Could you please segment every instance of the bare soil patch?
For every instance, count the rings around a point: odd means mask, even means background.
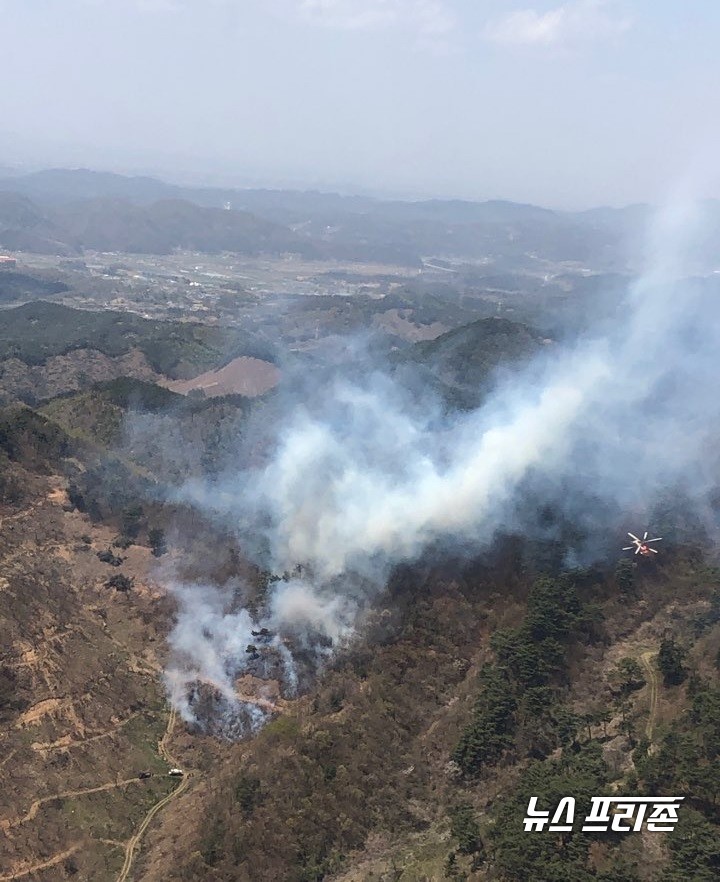
[[[163,383],[169,390],[186,395],[193,390],[201,390],[208,398],[231,394],[237,394],[249,397],[255,397],[263,394],[273,388],[279,381],[281,374],[279,369],[269,362],[256,358],[243,356],[235,359],[219,369],[206,372],[190,380],[170,381]]]

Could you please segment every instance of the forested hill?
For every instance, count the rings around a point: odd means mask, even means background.
[[[417,386],[422,382],[429,389],[433,389],[449,406],[469,409],[477,407],[492,388],[503,370],[517,370],[545,351],[551,352],[555,342],[523,323],[496,317],[491,317],[462,325],[429,341],[419,342],[392,357],[391,364],[398,378]]]
[[[196,323],[147,319],[132,313],[109,310],[96,311],[72,309],[59,304],[37,301],[3,311],[0,329],[0,395],[9,400],[40,401],[70,391],[90,388],[93,382],[128,376],[157,382],[167,378],[192,378],[210,369],[218,368],[237,357],[246,355],[272,362],[276,356],[272,345],[241,329],[228,329]]]
[[[626,882],[717,879],[720,845],[715,753],[720,731],[720,694],[717,683],[720,636],[720,571],[704,566],[691,548],[670,548],[663,562],[645,567],[621,559],[614,569],[540,575],[552,559],[546,548],[509,537],[490,558],[462,567],[449,565],[405,569],[392,580],[385,603],[369,625],[366,639],[336,658],[313,693],[266,727],[255,740],[232,749],[223,767],[205,766],[203,795],[169,812],[157,839],[184,831],[169,865],[157,851],[144,866],[144,879],[293,880],[464,880]],[[576,796],[579,816],[588,811],[591,796],[609,793],[639,795],[668,794],[686,797],[677,831],[656,841],[642,836],[571,833],[561,836],[524,836],[522,824],[530,795],[550,808],[566,795]]]
[[[28,364],[40,364],[53,356],[66,354],[77,349],[95,349],[109,356],[123,355],[135,348],[140,349],[155,369],[170,376],[182,376],[183,364],[193,369],[213,367],[240,354],[269,358],[273,357],[272,347],[259,341],[247,332],[235,329],[229,330],[191,322],[168,322],[149,319],[133,314],[110,310],[98,311],[78,310],[43,301],[30,303],[5,311],[0,329],[0,359],[16,358]]]

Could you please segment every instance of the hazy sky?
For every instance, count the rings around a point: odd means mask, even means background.
[[[337,0],[0,0],[2,47],[0,55],[0,163],[68,164],[120,169],[149,169],[239,183],[331,185],[401,194],[504,198],[568,207],[660,199],[674,180],[692,172],[704,180],[707,194],[720,196],[720,2],[714,0]]]

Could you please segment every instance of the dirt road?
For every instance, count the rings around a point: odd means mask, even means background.
[[[33,820],[42,806],[47,803],[60,799],[73,798],[82,796],[111,790],[126,786],[130,784],[139,782],[136,775],[135,777],[117,782],[112,782],[90,788],[66,791],[50,795],[34,801],[25,815],[19,818],[12,820],[4,819],[0,820],[0,830],[4,830],[11,829]]]
[[[125,853],[123,866],[115,882],[125,882],[129,879],[134,857],[143,835],[154,818],[166,805],[184,792],[190,784],[190,777],[187,773],[180,781],[179,786],[152,807],[145,816],[138,829],[125,846]],[[176,766],[177,762],[170,752],[167,745],[172,736],[176,722],[176,712],[173,707],[170,712],[166,729],[158,744],[158,751],[161,757],[171,766]]]
[[[652,745],[654,728],[656,719],[658,694],[658,684],[657,671],[655,666],[652,662],[655,656],[654,651],[647,651],[641,654],[640,659],[643,667],[648,677],[648,681],[650,689],[649,698],[649,714],[645,732],[646,737]]]

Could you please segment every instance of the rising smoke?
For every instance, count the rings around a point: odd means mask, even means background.
[[[380,592],[393,565],[416,558],[430,543],[451,543],[476,552],[489,544],[500,529],[522,529],[528,518],[528,485],[542,489],[543,500],[601,530],[601,519],[578,512],[578,500],[591,494],[616,510],[646,511],[668,486],[680,487],[700,504],[711,486],[708,452],[720,426],[720,400],[713,387],[720,342],[720,312],[715,285],[707,278],[683,279],[683,259],[703,221],[700,209],[676,206],[660,214],[650,237],[648,271],[629,289],[624,312],[601,339],[586,338],[542,356],[518,374],[505,378],[477,411],[449,417],[437,406],[419,406],[388,376],[378,371],[361,381],[335,380],[312,399],[295,401],[277,430],[271,457],[261,470],[230,472],[219,487],[187,490],[193,500],[240,524],[255,523],[273,572],[296,574],[274,584],[265,610],[253,619],[246,610],[236,609],[212,586],[173,584],[181,611],[171,641],[177,656],[167,675],[173,698],[187,720],[194,717],[192,690],[198,682],[212,683],[235,716],[240,731],[260,725],[273,709],[237,699],[234,680],[252,666],[246,647],[256,639],[251,632],[267,627],[265,639],[288,692],[297,687],[296,655],[308,652],[318,660],[351,635],[360,615]]]

